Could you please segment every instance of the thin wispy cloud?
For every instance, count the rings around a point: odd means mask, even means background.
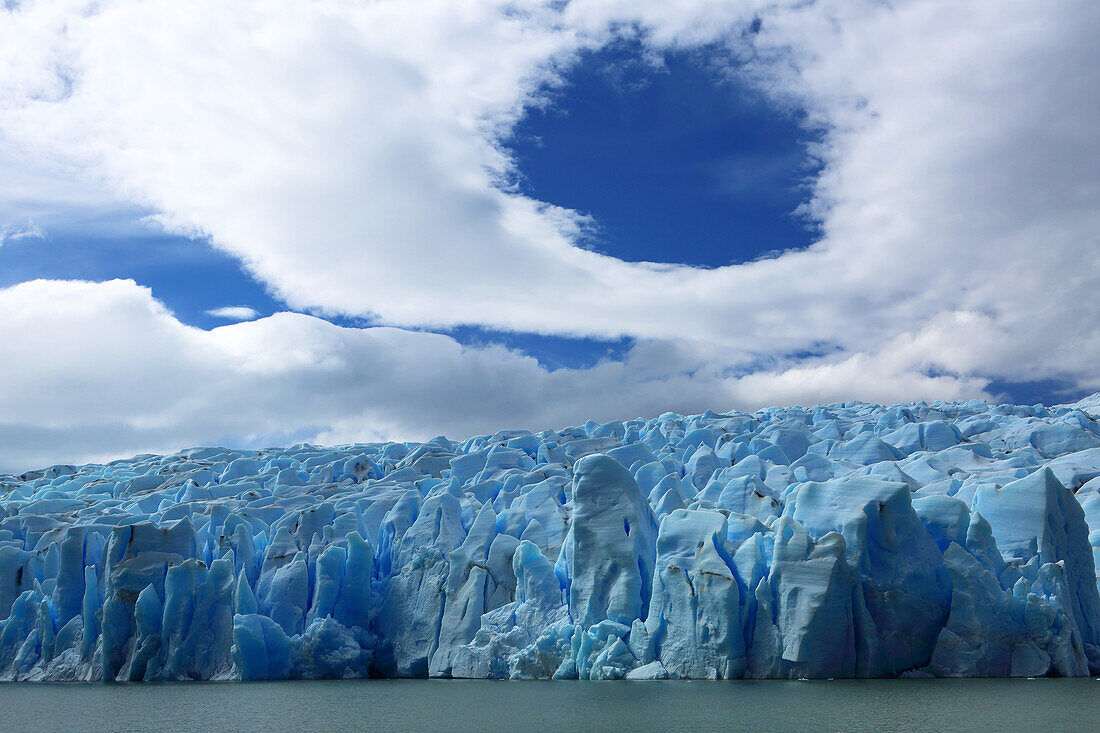
[[[255,320],[260,314],[254,309],[247,306],[227,306],[205,311],[207,315],[217,318],[235,321]]]
[[[29,222],[25,225],[20,227],[12,226],[5,226],[0,229],[0,247],[6,243],[30,239],[45,239],[46,235],[42,229],[32,222]]]

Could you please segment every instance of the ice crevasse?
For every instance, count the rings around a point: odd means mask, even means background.
[[[0,479],[0,678],[22,680],[163,680],[418,677],[570,679],[1060,676],[1100,674],[1100,429],[1094,399],[1054,407],[935,402],[884,406],[855,403],[617,421],[535,433],[516,429],[455,441],[315,446],[249,451],[207,447],[85,466],[57,465]]]

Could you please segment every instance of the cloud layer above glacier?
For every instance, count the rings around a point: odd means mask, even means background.
[[[119,2],[24,2],[0,14],[0,134],[4,226],[27,232],[21,213],[56,199],[87,206],[101,198],[147,207],[168,229],[201,237],[232,254],[290,308],[429,331],[464,324],[532,333],[638,339],[625,361],[550,373],[521,354],[497,347],[465,349],[446,336],[415,330],[341,328],[314,316],[284,314],[205,332],[183,325],[134,283],[32,283],[2,291],[0,329],[19,358],[0,366],[6,385],[1,465],[61,459],[59,444],[73,460],[198,442],[457,435],[511,424],[535,427],[656,412],[857,398],[887,401],[984,395],[990,381],[1062,380],[1080,389],[1100,389],[1100,261],[1100,135],[1100,54],[1094,42],[1100,8],[1089,2],[755,2],[345,2]],[[527,107],[554,103],[554,87],[580,55],[625,35],[638,36],[653,53],[691,50],[781,106],[803,110],[821,141],[810,151],[823,165],[804,210],[821,224],[822,238],[810,249],[717,269],[624,262],[579,246],[586,222],[578,213],[523,196],[505,140]]]

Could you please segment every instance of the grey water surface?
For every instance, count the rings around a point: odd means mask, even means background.
[[[99,684],[95,683],[0,683],[0,729],[7,731],[456,731],[750,731],[1100,731],[1100,679],[1078,679],[920,680],[575,682],[530,682],[431,680],[365,680],[300,682]]]

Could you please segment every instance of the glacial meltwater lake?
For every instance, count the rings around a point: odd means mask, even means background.
[[[0,729],[7,731],[295,731],[554,731],[770,731],[1100,731],[1100,679],[760,681],[550,682],[383,680],[230,683],[154,683],[138,684],[22,683],[0,684]]]

